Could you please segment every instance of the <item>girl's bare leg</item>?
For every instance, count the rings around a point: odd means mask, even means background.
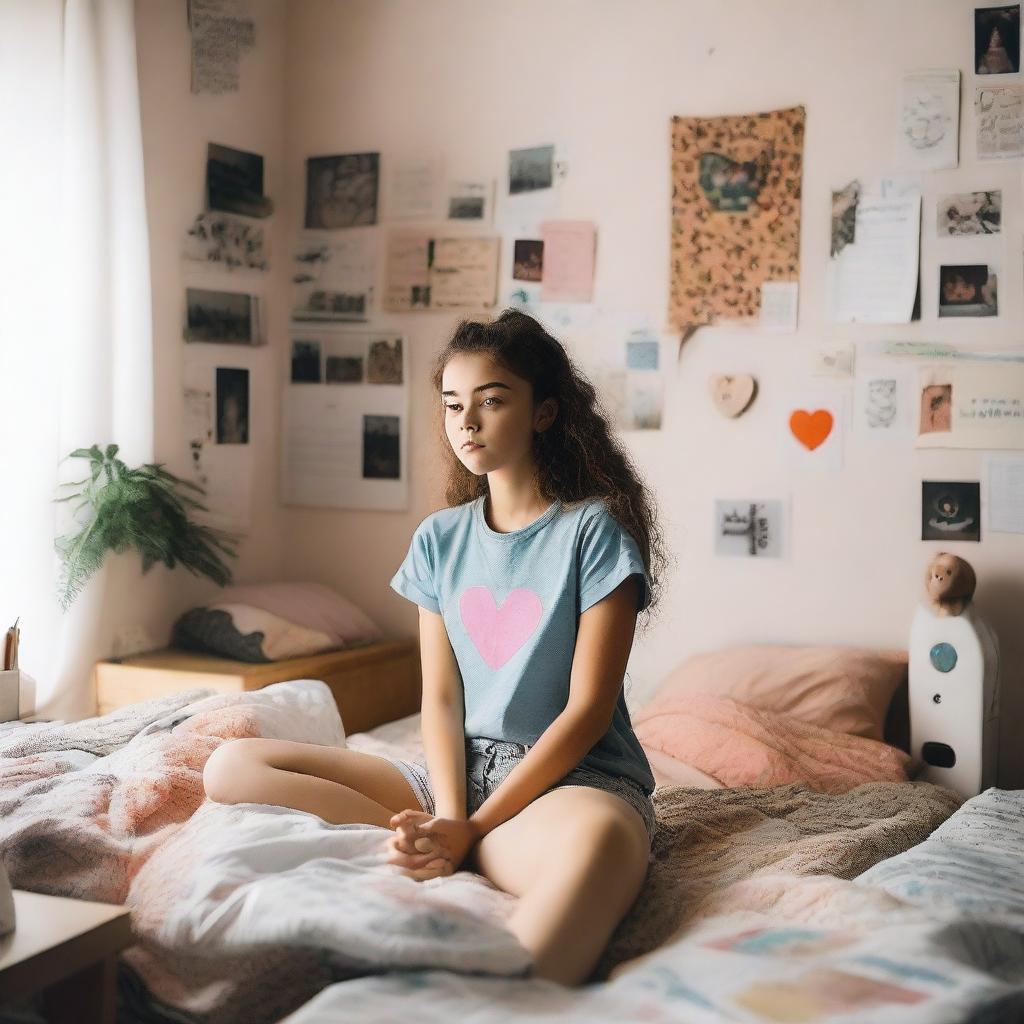
[[[344,748],[276,739],[246,738],[227,742],[213,752],[204,769],[204,788],[209,799],[222,803],[254,802],[272,804],[310,812],[334,824],[361,823],[376,825],[394,831],[389,821],[396,812],[409,808],[419,810],[418,800],[402,773],[387,759]],[[409,866],[413,870],[424,868],[434,859],[430,850],[410,857]],[[440,871],[432,870],[425,877],[434,877]]]

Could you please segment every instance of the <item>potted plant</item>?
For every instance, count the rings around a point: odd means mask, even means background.
[[[90,478],[60,485],[81,489],[54,500],[60,502],[81,499],[74,512],[89,507],[90,513],[77,532],[56,538],[55,547],[63,562],[58,595],[62,608],[66,611],[94,572],[99,569],[108,550],[120,553],[131,547],[140,552],[144,574],[158,561],[173,569],[178,562],[197,575],[204,575],[223,586],[231,582],[231,571],[218,553],[234,557],[234,535],[190,521],[190,510],[208,510],[185,489],[205,495],[205,490],[166,471],[161,464],[145,464],[132,470],[117,457],[118,445],[110,444],[103,451],[97,445],[72,451],[66,458],[82,458],[90,460]]]

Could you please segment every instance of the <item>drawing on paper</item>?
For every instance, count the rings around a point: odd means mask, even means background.
[[[921,389],[920,404],[919,433],[949,432],[951,428],[952,406],[952,384],[929,384]]]
[[[897,387],[897,380],[890,378],[877,378],[869,381],[867,385],[866,401],[864,409],[867,424],[870,428],[881,429],[888,429],[893,427],[896,421],[898,412]]]

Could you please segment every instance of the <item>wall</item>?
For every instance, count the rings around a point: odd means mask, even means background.
[[[290,233],[300,229],[306,156],[378,149],[384,174],[394,158],[442,152],[454,170],[489,173],[502,183],[509,148],[554,142],[572,154],[559,215],[595,219],[599,236],[595,303],[604,310],[643,310],[662,323],[668,287],[669,117],[749,112],[804,103],[807,115],[801,254],[801,324],[795,337],[724,328],[700,330],[670,370],[663,431],[625,434],[638,465],[657,494],[675,564],[658,621],[637,641],[629,668],[631,707],[643,701],[669,669],[691,652],[746,641],[905,647],[927,557],[941,545],[919,541],[921,479],[979,479],[982,452],[865,449],[849,440],[842,474],[796,477],[782,459],[776,418],[784,391],[806,383],[815,346],[827,340],[940,339],[986,348],[1017,346],[1022,309],[1020,161],[977,162],[974,156],[972,4],[963,0],[859,0],[736,0],[728,4],[615,0],[522,0],[514,4],[443,0],[424,5],[407,0],[292,0],[287,17],[286,161]],[[885,328],[835,326],[825,315],[830,189],[893,171],[896,95],[902,71],[927,67],[960,67],[964,75],[960,169],[923,177],[922,322]],[[414,633],[416,610],[387,587],[418,521],[443,504],[435,452],[425,432],[432,403],[427,366],[458,317],[425,312],[375,317],[374,323],[401,326],[411,347],[413,441],[410,510],[402,513],[285,509],[285,575],[331,583],[394,633]],[[936,194],[992,187],[1004,188],[1003,270],[1000,317],[987,321],[936,320],[937,249],[931,227]],[[979,604],[1002,636],[1005,660],[1001,785],[1024,785],[1024,756],[1013,751],[1024,707],[1021,685],[1024,536],[994,534],[955,548],[979,570]],[[748,495],[791,498],[790,557],[772,564],[712,557],[712,499]],[[762,394],[742,419],[727,422],[711,409],[705,390],[709,373],[743,369],[758,376]]]
[[[197,268],[180,259],[188,227],[203,209],[207,143],[215,142],[264,155],[265,192],[284,206],[285,5],[271,0],[249,0],[248,7],[256,23],[257,48],[242,57],[240,91],[220,96],[190,93],[190,41],[184,4],[155,0],[136,0],[136,22],[153,291],[156,459],[175,473],[187,476],[187,453],[183,447],[182,377],[185,349],[182,333],[186,285],[241,290],[249,288],[263,294],[268,346],[254,349],[223,345],[201,345],[206,355],[219,357],[221,365],[250,367],[250,440],[255,458],[250,525],[233,564],[237,581],[276,578],[280,564],[283,518],[277,497],[279,414],[278,360],[287,322],[288,238],[284,217],[277,212],[263,223],[269,235],[271,273],[242,275]],[[125,647],[165,645],[173,619],[185,608],[201,603],[217,591],[215,584],[179,568],[172,572],[159,566],[139,580],[137,555],[117,565],[119,587],[113,589],[126,633],[115,640]]]

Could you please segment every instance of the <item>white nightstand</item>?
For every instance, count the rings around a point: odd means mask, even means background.
[[[14,890],[17,923],[15,931],[0,937],[0,1006],[40,994],[46,1020],[52,1024],[115,1024],[117,952],[133,942],[129,910],[122,906]]]

